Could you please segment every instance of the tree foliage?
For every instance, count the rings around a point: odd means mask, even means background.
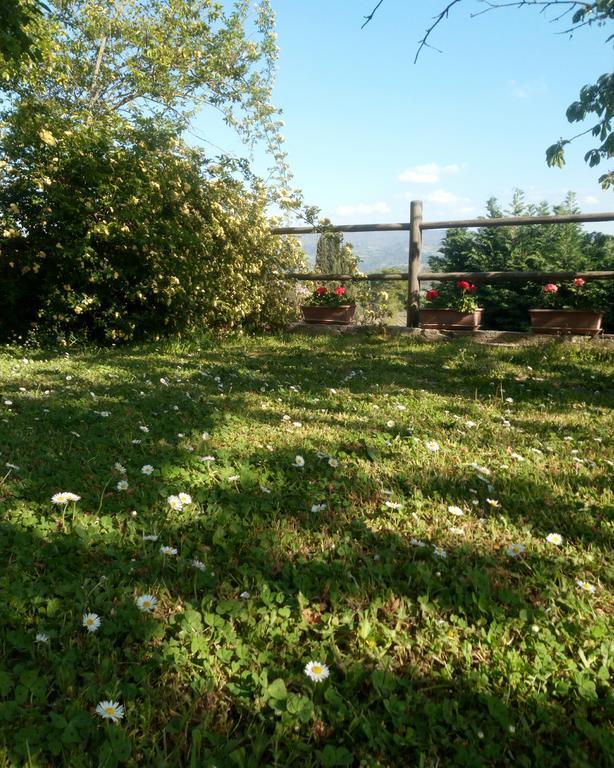
[[[321,226],[325,229],[319,236],[316,248],[315,271],[321,274],[356,274],[358,265],[358,259],[354,254],[352,245],[344,242],[344,237],[342,232],[327,231],[326,227],[330,225],[330,220],[324,219]]]
[[[597,233],[586,233],[579,224],[568,224],[497,227],[484,227],[474,231],[462,229],[448,229],[438,255],[431,258],[430,265],[434,271],[450,272],[465,271],[556,271],[610,270],[614,268],[614,237]],[[496,329],[518,330],[528,326],[528,309],[541,306],[541,286],[534,284],[508,284],[486,285],[479,285],[479,304],[485,308],[484,326]],[[578,212],[575,196],[570,192],[561,204],[552,206],[545,202],[536,205],[527,203],[522,192],[517,189],[510,204],[505,211],[494,197],[486,202],[487,217],[548,215]],[[614,320],[611,309],[614,305],[614,284],[610,281],[594,285],[595,298],[600,307],[608,309],[605,322],[610,326]],[[444,293],[450,289],[449,284],[443,284],[440,290]]]
[[[29,57],[35,61],[40,58],[36,39],[42,12],[46,7],[38,0],[1,0],[0,5],[0,79],[9,78],[9,71],[17,71],[24,58]]]

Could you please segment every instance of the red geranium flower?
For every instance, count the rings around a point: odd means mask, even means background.
[[[559,289],[557,285],[550,283],[549,283],[545,285],[543,289],[545,293],[557,293]]]
[[[472,293],[476,291],[477,291],[477,286],[473,284],[471,284],[468,290]]]
[[[585,285],[585,280],[582,278],[579,277],[574,279],[574,286],[579,287],[581,287]]]
[[[471,289],[471,286],[469,282],[462,280],[457,283],[457,287],[461,289],[462,290],[467,291]]]
[[[336,295],[345,295],[346,291],[346,288],[342,286],[338,286],[335,290]]]
[[[440,295],[438,290],[434,289],[433,289],[426,291],[425,298],[430,301],[436,298]]]
[[[318,296],[325,295],[323,294],[327,293],[327,288],[323,286],[320,287],[319,287],[315,290],[315,294]]]

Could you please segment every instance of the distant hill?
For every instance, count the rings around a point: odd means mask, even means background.
[[[387,267],[399,267],[406,272],[408,261],[409,239],[409,232],[368,232],[364,233],[348,233],[344,235],[344,241],[353,244],[355,254],[360,258],[359,269],[364,272],[377,272]],[[429,257],[437,253],[446,232],[427,230],[423,235],[423,269],[428,269]],[[308,265],[311,269],[315,262],[315,257],[318,235],[303,235],[300,239],[308,260]]]

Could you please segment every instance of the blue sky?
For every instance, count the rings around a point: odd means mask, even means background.
[[[564,111],[581,87],[612,67],[612,49],[604,43],[611,30],[593,27],[576,32],[573,37],[557,34],[563,27],[533,9],[501,9],[471,19],[470,12],[485,7],[476,0],[467,0],[455,7],[433,35],[431,42],[443,52],[424,49],[416,65],[413,61],[419,39],[445,0],[385,0],[371,23],[361,31],[362,19],[376,3],[372,0],[274,0],[280,53],[274,103],[283,110],[285,143],[297,186],[303,190],[306,202],[317,205],[336,223],[406,221],[410,199],[423,199],[426,219],[470,217],[483,213],[485,200],[492,194],[507,204],[515,187],[523,188],[529,201],[560,202],[568,190],[576,191],[582,211],[612,210],[614,197],[601,189],[596,179],[605,168],[590,169],[582,160],[591,138],[579,140],[569,147],[565,169],[547,168],[544,149],[560,137],[578,133],[581,126],[567,124]],[[241,153],[235,140],[203,115],[194,123],[198,132],[231,152]],[[591,228],[614,232],[612,225],[595,225]],[[262,158],[256,157],[256,167],[264,170]]]

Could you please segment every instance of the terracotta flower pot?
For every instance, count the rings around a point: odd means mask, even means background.
[[[320,306],[306,305],[301,305],[301,309],[304,321],[311,324],[319,323],[326,324],[350,324],[353,322],[356,306],[347,304],[349,305],[334,306],[318,305]]]
[[[600,333],[603,313],[580,310],[534,309],[529,310],[533,333],[551,334],[594,335]]]
[[[479,329],[481,324],[483,309],[479,308],[472,312],[465,313],[452,309],[443,308],[445,309],[420,309],[420,327],[426,329],[475,331]]]

